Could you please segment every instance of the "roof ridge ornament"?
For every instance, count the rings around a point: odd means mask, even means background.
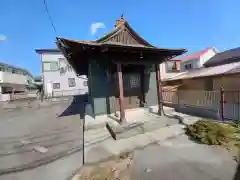
[[[120,27],[125,23],[124,15],[123,13],[120,17],[120,19],[116,20],[115,27],[115,28],[119,28]]]

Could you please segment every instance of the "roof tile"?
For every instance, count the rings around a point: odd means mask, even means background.
[[[199,59],[198,58],[203,55],[207,52],[208,52],[208,50],[213,48],[214,47],[209,47],[209,48],[202,50],[198,52],[193,53],[185,56],[175,58],[175,60],[186,61]]]

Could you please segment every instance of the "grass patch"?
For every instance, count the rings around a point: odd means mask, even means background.
[[[203,144],[212,145],[218,145],[223,147],[227,149],[232,153],[235,158],[235,159],[239,161],[240,137],[240,122],[238,121],[233,122],[228,124],[209,120],[200,120],[194,124],[190,125],[187,126],[186,130],[186,134],[196,141]]]

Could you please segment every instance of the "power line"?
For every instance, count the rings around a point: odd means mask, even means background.
[[[56,36],[57,34],[56,29],[54,25],[53,21],[50,15],[46,2],[46,0],[42,0],[44,1],[45,9],[47,14],[52,27],[54,32],[55,32]]]

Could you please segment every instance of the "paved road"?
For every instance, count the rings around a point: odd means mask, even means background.
[[[222,149],[196,144],[190,141],[185,135],[180,137],[172,140],[168,140],[157,145],[150,146],[142,150],[136,151],[134,154],[134,162],[132,172],[132,179],[137,180],[157,180],[161,179],[166,180],[230,180],[235,180],[234,178],[237,166],[236,162],[232,160],[232,158],[229,153]]]
[[[82,154],[80,150],[82,143],[82,121],[79,116],[83,114],[83,97],[78,98],[78,100],[74,103],[63,103],[39,109],[32,109],[21,111],[18,110],[8,113],[1,114],[0,119],[0,179],[3,180],[19,179],[18,180],[36,179],[43,180],[41,179],[50,180],[61,179],[68,176],[77,168],[81,166],[82,160]],[[34,167],[47,162],[46,160],[51,160],[55,162],[34,169],[23,172],[3,174],[7,172],[20,171],[26,167]],[[56,158],[66,156],[60,160],[54,161]]]

